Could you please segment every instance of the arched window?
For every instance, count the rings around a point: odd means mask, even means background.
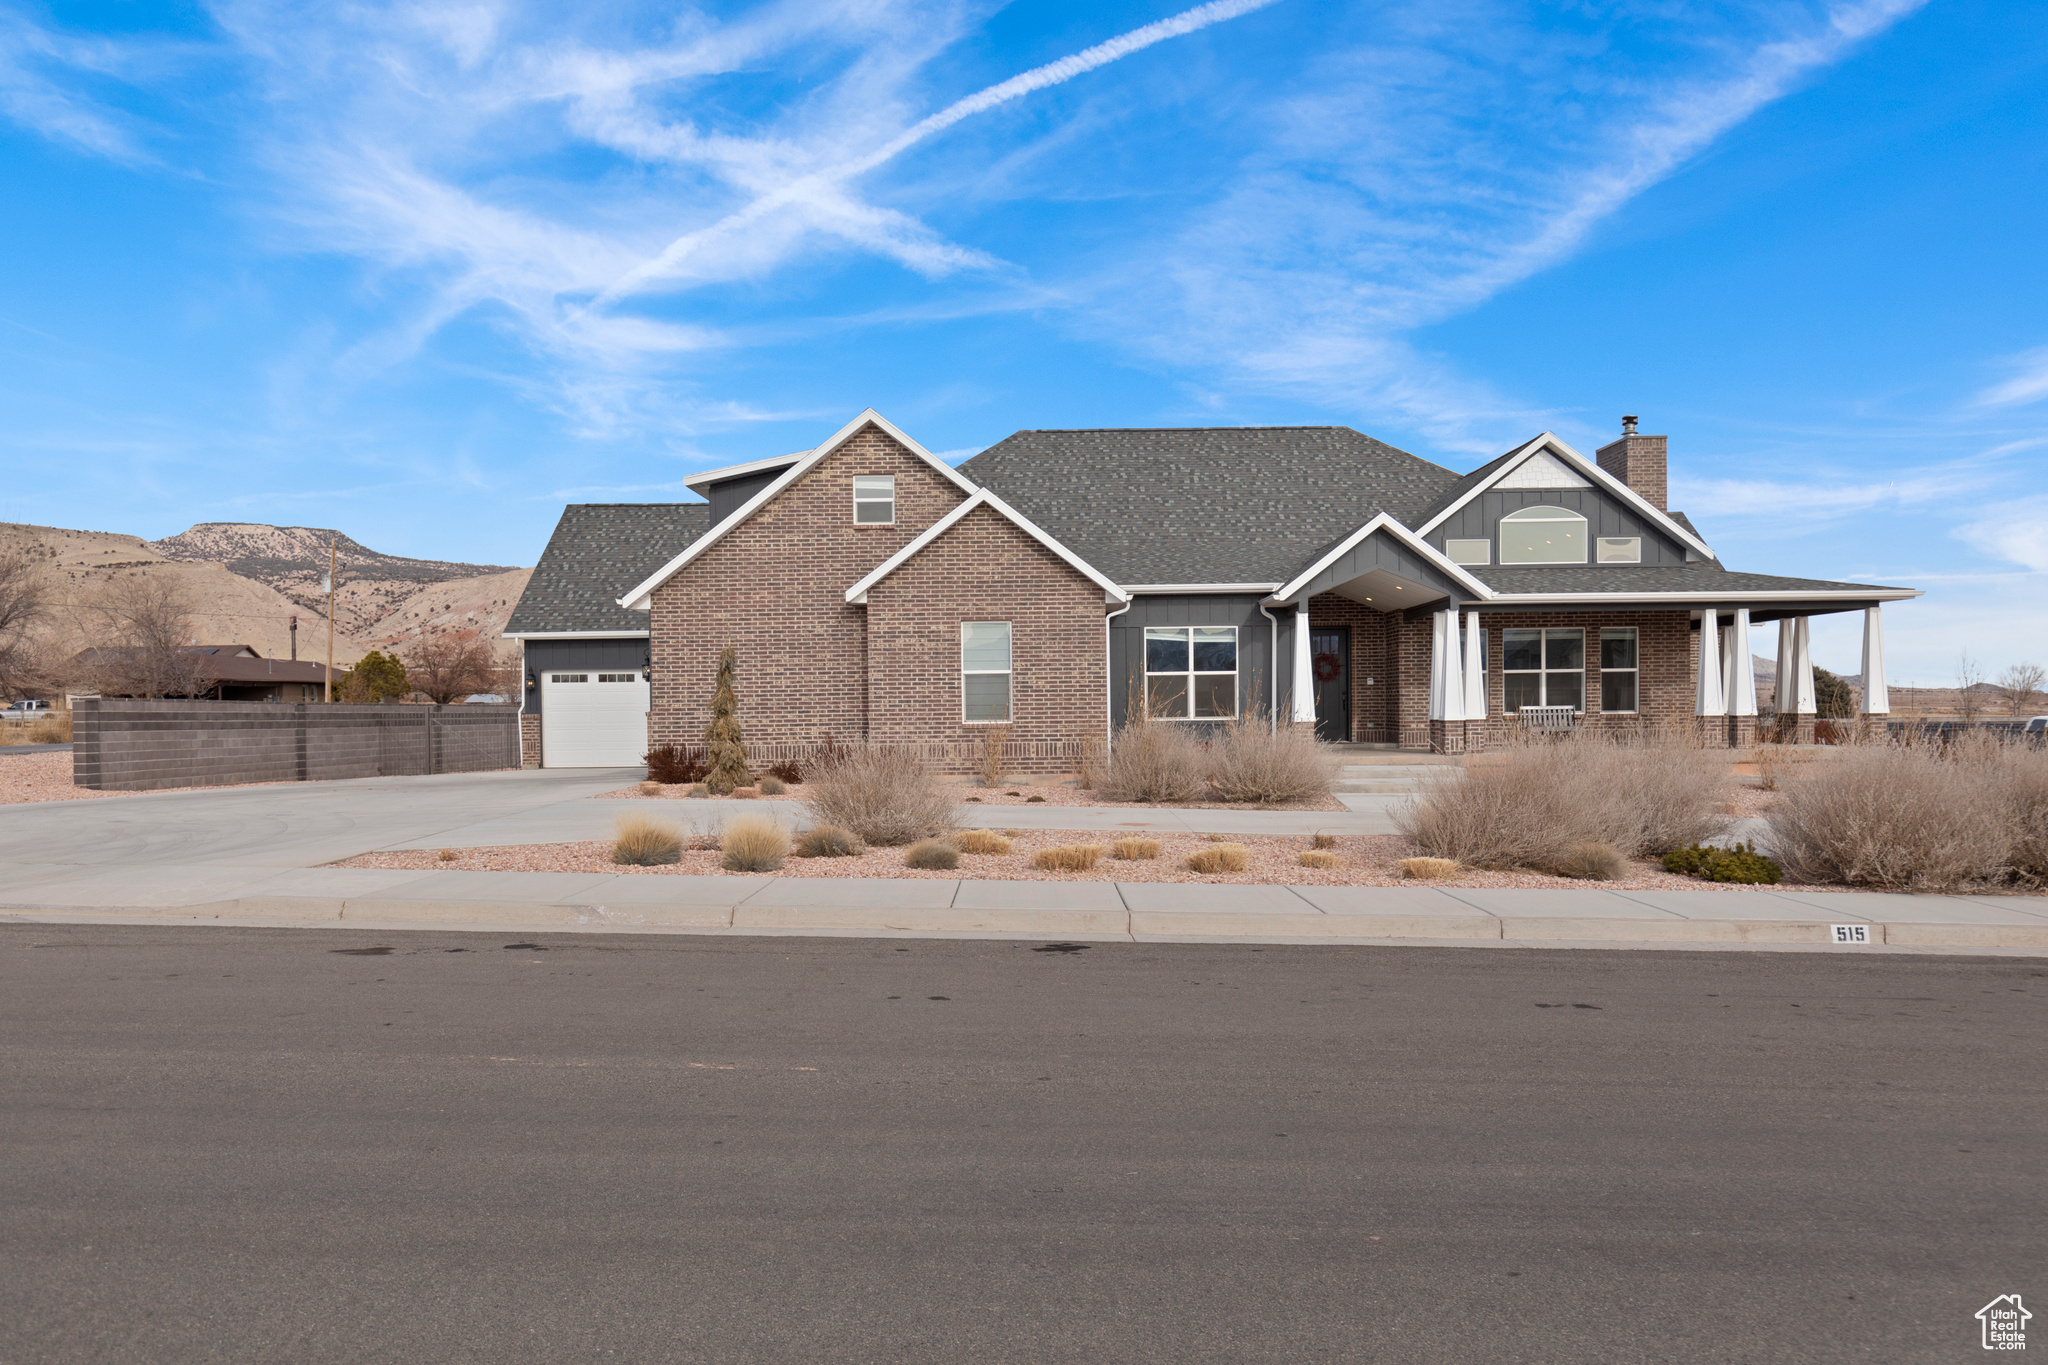
[[[1584,564],[1587,560],[1587,523],[1584,517],[1566,508],[1544,505],[1524,508],[1504,515],[1499,525],[1500,564]]]

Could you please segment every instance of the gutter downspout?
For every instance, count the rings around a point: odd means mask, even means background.
[[[1106,751],[1112,746],[1115,729],[1113,719],[1113,704],[1109,686],[1113,684],[1110,621],[1135,607],[1136,597],[1130,597],[1122,608],[1104,615],[1105,707],[1105,745]]]
[[[1271,628],[1269,635],[1269,732],[1276,734],[1278,729],[1277,696],[1277,670],[1279,629],[1277,620],[1267,609],[1262,600],[1257,606],[1259,611],[1269,621]]]

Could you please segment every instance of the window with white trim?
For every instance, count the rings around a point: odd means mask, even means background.
[[[1008,724],[1012,719],[1012,628],[1010,622],[963,622],[961,626],[961,656],[963,719],[968,724]]]
[[[1577,710],[1584,710],[1584,632],[1579,629],[1507,629],[1502,632],[1503,711],[1512,715],[1525,706],[1570,706]]]
[[[1491,541],[1486,539],[1447,539],[1445,554],[1454,564],[1481,566],[1489,565],[1491,561]]]
[[[894,522],[894,475],[858,475],[853,477],[854,519],[857,524],[874,525],[888,525]]]
[[[1237,713],[1237,627],[1198,626],[1194,627],[1148,627],[1144,630],[1146,707],[1149,717],[1168,719],[1231,719]]]
[[[1599,537],[1596,543],[1596,563],[1641,563],[1641,537]]]
[[[1609,627],[1600,629],[1600,676],[1601,708],[1603,712],[1633,713],[1638,710],[1639,691],[1638,630],[1632,627]]]
[[[1500,564],[1584,564],[1587,559],[1587,522],[1583,516],[1564,507],[1540,505],[1520,509],[1503,516],[1499,524],[1500,554]]]

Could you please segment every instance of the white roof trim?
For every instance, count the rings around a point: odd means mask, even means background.
[[[1291,601],[1311,581],[1339,558],[1377,531],[1386,530],[1398,541],[1416,552],[1483,601],[1497,595],[1482,582],[1451,561],[1383,511],[1335,546],[1290,582],[1277,589],[1270,600],[1280,603]]]
[[[1616,496],[1664,529],[1674,537],[1709,558],[1719,559],[1706,543],[1677,523],[1669,514],[1657,509],[1624,483],[1605,471],[1547,430],[1515,451],[1487,478],[1468,490],[1419,529],[1418,535],[1426,535],[1483,492],[1493,487],[1506,475],[1545,448],[1575,464],[1595,485]]]
[[[987,506],[1016,525],[1068,565],[1099,586],[1109,600],[1119,603],[1129,602],[1127,593],[989,490],[981,489],[906,545],[846,591],[845,599],[849,604],[863,605],[871,589],[930,545],[976,508]]]
[[[620,639],[649,638],[650,631],[560,631],[502,632],[502,638],[523,640],[532,639]]]
[[[1247,583],[1177,583],[1124,585],[1123,590],[1129,594],[1142,594],[1270,593],[1282,586],[1278,581]]]
[[[1660,592],[1545,593],[1497,594],[1492,599],[1499,604],[1644,603],[1699,603],[1710,605],[1725,602],[1886,601],[1908,600],[1924,595],[1922,590],[1873,587],[1866,590],[1759,590]]]
[[[699,472],[688,476],[683,480],[684,486],[701,495],[709,484],[769,469],[786,466],[801,460],[811,452],[799,451],[787,455],[737,464]]]
[[[748,519],[869,423],[899,441],[905,448],[970,496],[978,490],[976,486],[870,407],[797,462],[729,516],[717,523],[652,575],[616,600],[618,605],[629,610],[651,610],[651,593],[731,530]]]

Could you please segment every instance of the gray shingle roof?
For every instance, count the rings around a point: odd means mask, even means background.
[[[1511,594],[1598,593],[1633,592],[1655,593],[1694,592],[1710,596],[1717,593],[1813,591],[1905,591],[1876,585],[1784,577],[1728,571],[1716,561],[1704,560],[1684,565],[1467,566],[1467,571],[1498,592]]]
[[[1000,496],[1094,567],[1121,583],[1280,582],[1310,555],[1385,511],[1409,525],[1460,479],[1454,472],[1344,427],[1022,430],[962,464],[959,472]]]
[[[1420,511],[1412,523],[1405,522],[1412,530],[1427,524],[1429,520],[1487,478],[1501,465],[1523,447],[1519,445],[1460,478],[1448,487],[1428,506]]]
[[[649,629],[649,613],[620,609],[614,600],[649,576],[709,528],[709,504],[698,502],[662,504],[569,504],[508,623],[507,633],[642,631]]]

